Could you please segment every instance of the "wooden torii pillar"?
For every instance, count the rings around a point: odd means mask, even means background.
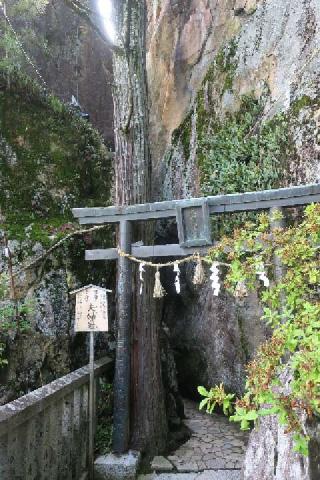
[[[87,208],[79,208],[73,209],[73,214],[79,221],[81,225],[93,225],[115,223],[119,224],[119,246],[122,251],[140,258],[188,256],[196,252],[205,253],[212,244],[210,229],[210,215],[246,211],[270,210],[276,208],[298,206],[320,201],[320,184],[309,185],[239,194],[224,195],[159,202],[125,206]],[[130,352],[132,271],[130,260],[123,256],[119,257],[117,248],[87,250],[84,255],[87,261],[108,260],[118,260],[118,281],[117,285],[118,313],[118,337],[116,351],[116,358],[114,396],[114,421],[113,448],[116,453],[123,453],[127,451],[129,446],[130,426],[129,414],[130,410]],[[136,221],[164,219],[165,218],[176,218],[179,244],[144,246],[132,245],[132,223]]]

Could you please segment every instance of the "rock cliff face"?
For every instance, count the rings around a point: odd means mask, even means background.
[[[148,46],[147,61],[150,103],[151,149],[153,164],[153,192],[155,200],[244,191],[310,182],[320,181],[320,98],[319,89],[320,45],[320,4],[317,0],[170,0],[148,0]],[[208,285],[198,290],[190,283],[191,274],[187,269],[181,297],[170,295],[165,299],[163,316],[175,351],[180,387],[189,395],[193,395],[198,384],[212,385],[224,381],[229,389],[238,392],[243,388],[244,366],[268,331],[259,321],[260,307],[254,294],[242,306],[226,295],[213,299]],[[99,38],[59,0],[53,0],[44,17],[38,20],[34,28],[41,31],[50,48],[48,60],[37,51],[33,53],[49,86],[65,101],[78,91],[79,101],[106,139],[112,140],[112,110],[109,80],[110,55]],[[27,290],[36,296],[40,309],[34,321],[39,348],[23,358],[18,356],[19,344],[13,337],[8,343],[16,362],[3,373],[3,379],[13,390],[2,392],[1,402],[11,398],[14,393],[50,380],[53,374],[62,374],[70,365],[70,348],[84,345],[70,335],[71,316],[67,298],[67,289],[79,273],[78,263],[82,253],[67,266],[49,265],[45,271],[31,273]],[[39,155],[40,162],[36,177],[37,188],[29,192],[28,201],[42,216],[45,224],[57,205],[73,206],[73,200],[103,204],[108,200],[99,194],[105,191],[103,161],[101,171],[90,171],[99,184],[87,182],[86,160],[97,160],[95,147],[78,158],[72,145],[79,145],[72,134],[65,145],[61,145],[55,119],[62,120],[59,114],[47,116],[53,126],[49,149],[57,162],[41,162],[43,151]],[[261,474],[261,480],[282,479],[307,474],[301,457],[288,455],[291,440],[271,419],[252,435],[247,464],[252,463]],[[17,130],[11,140],[3,127],[9,122],[3,113],[4,101],[14,101],[2,92],[0,99],[1,112],[0,150],[6,159],[6,172],[19,172],[20,151],[34,145],[29,136]],[[31,246],[19,243],[12,246],[20,254],[26,247],[35,253],[43,248],[44,240],[33,227]],[[63,168],[77,186],[75,190],[68,185],[60,185],[58,177],[52,177],[56,164]],[[223,219],[215,220],[214,230],[215,238],[241,220]],[[8,222],[15,238],[26,234],[25,229],[32,221],[13,221]],[[274,466],[278,453],[272,444],[282,444],[281,457],[294,465],[288,474],[280,461]],[[104,276],[95,268],[84,270],[86,279]],[[85,190],[81,190],[73,173],[85,176]],[[45,116],[41,110],[32,113],[34,121]],[[51,180],[56,186],[50,185],[51,199],[47,204],[47,187]],[[256,473],[246,469],[248,480]],[[52,285],[61,285],[58,295]],[[27,180],[20,175],[17,185]],[[18,211],[26,200],[22,196]],[[270,442],[263,444],[265,438],[270,438]],[[57,317],[58,309],[64,316]],[[29,106],[24,113],[30,115]]]
[[[217,50],[232,38],[239,28],[240,22],[233,14],[233,0],[222,1],[202,0],[198,1],[186,0],[170,1],[148,0],[149,18],[148,29],[149,33],[148,64],[148,75],[151,106],[151,133],[154,145],[153,158],[155,169],[160,168],[162,158],[165,150],[170,141],[172,133],[183,121]]]
[[[26,265],[32,259],[39,256],[53,243],[72,230],[71,207],[98,203],[108,204],[110,198],[111,164],[112,160],[98,133],[85,121],[69,110],[54,97],[45,96],[37,86],[23,77],[12,77],[8,88],[7,77],[0,77],[0,236],[1,240],[0,257],[0,273],[5,270],[7,260],[1,234],[6,233],[14,264]],[[91,283],[106,284],[106,274],[104,265],[88,265],[84,260],[84,249],[95,241],[94,237],[78,237],[67,243],[51,257],[17,276],[15,280],[17,297],[31,298],[34,305],[27,317],[27,328],[18,330],[14,322],[6,332],[1,331],[0,342],[4,347],[3,356],[9,361],[7,366],[1,369],[0,404],[5,403],[68,372],[84,362],[86,357],[86,339],[84,335],[73,335],[73,319],[74,305],[70,302],[69,291],[83,284]],[[110,235],[104,232],[97,241],[101,244],[111,242]],[[8,320],[1,318],[1,322]]]
[[[161,168],[161,161],[169,145],[175,146],[174,131],[179,128],[192,108],[210,67],[220,58],[222,53],[233,41],[233,67],[228,76],[228,82],[214,97],[214,110],[220,118],[229,113],[239,110],[242,96],[251,96],[257,100],[263,100],[263,110],[258,122],[264,122],[281,112],[287,113],[295,101],[301,101],[293,114],[300,119],[293,133],[298,156],[286,181],[292,183],[319,178],[319,166],[317,160],[318,147],[316,135],[312,135],[317,127],[318,111],[319,22],[320,9],[318,1],[294,2],[285,0],[280,3],[275,0],[257,1],[252,0],[226,1],[215,0],[163,2],[149,0],[149,36],[148,65],[151,112],[153,159],[155,169]],[[213,80],[219,80],[226,65],[220,65],[220,72],[216,71]],[[309,136],[300,128],[309,130]],[[161,191],[161,187],[154,186],[156,191]],[[210,107],[209,102],[205,102],[205,108]]]
[[[14,260],[25,263],[39,255],[55,241],[71,230],[71,207],[108,203],[111,196],[112,158],[99,135],[88,122],[82,121],[58,100],[69,103],[72,95],[76,97],[92,123],[100,132],[109,145],[113,145],[113,109],[111,93],[111,53],[103,40],[86,21],[69,8],[64,1],[54,0],[49,2],[42,16],[13,15],[15,1],[6,1],[8,15],[21,37],[24,48],[37,66],[47,85],[47,93],[53,92],[55,96],[47,97],[32,83],[14,75],[10,80],[10,89],[5,78],[0,74],[0,236],[6,231]],[[69,291],[87,283],[105,284],[106,276],[104,265],[94,265],[84,262],[84,250],[96,240],[89,236],[75,238],[48,260],[16,278],[16,288],[19,294],[33,299],[35,305],[28,319],[29,328],[19,333],[12,327],[6,336],[1,334],[0,342],[4,345],[3,356],[9,360],[8,366],[1,369],[0,405],[58,377],[83,364],[87,357],[86,337],[80,334],[75,336],[73,332],[73,318],[74,306],[69,297]],[[24,72],[37,80],[34,70],[28,62],[22,63]],[[97,240],[100,245],[110,243],[110,234],[103,233]],[[6,261],[1,241],[0,258],[0,273]],[[103,335],[98,342],[106,353],[106,339]],[[37,36],[25,33],[35,31]]]
[[[113,107],[111,90],[112,82],[112,55],[103,39],[81,16],[76,14],[63,0],[52,0],[48,4],[44,14],[37,17],[26,25],[21,24],[21,19],[12,18],[14,26],[17,22],[18,32],[24,27],[34,30],[39,38],[39,47],[33,42],[25,40],[25,47],[30,56],[34,58],[39,69],[50,90],[63,101],[69,103],[72,95],[77,98],[84,111],[90,115],[90,119],[94,126],[98,129],[109,144],[113,146]],[[27,70],[30,75],[34,77],[34,70],[28,65]]]
[[[166,199],[246,191],[320,181],[320,94],[319,90],[320,44],[320,3],[315,0],[235,0],[167,1],[149,0],[149,31],[148,66],[151,119],[151,140],[154,174],[154,194],[156,198]],[[260,313],[258,303],[249,298],[244,309],[239,309],[232,299],[222,296],[217,300],[212,299],[208,286],[197,292],[192,287],[183,289],[181,299],[167,297],[164,318],[169,327],[172,342],[176,347],[176,358],[181,386],[190,396],[198,383],[215,384],[223,380],[231,390],[239,391],[242,387],[244,364],[267,332],[259,320]],[[253,433],[247,460],[255,469],[246,468],[245,478],[278,479],[318,478],[299,455],[290,454],[292,439],[271,419]],[[240,220],[229,217],[214,221],[215,239]],[[273,442],[279,442],[281,453],[271,446]],[[271,457],[281,455],[276,466]],[[270,444],[264,440],[270,437]]]
[[[256,346],[265,338],[266,330],[257,320],[260,310],[257,300],[252,294],[245,302],[236,304],[230,296],[224,294],[217,298],[212,296],[211,285],[208,283],[200,287],[195,287],[190,280],[192,277],[188,271],[183,271],[186,280],[182,284],[182,294],[173,296],[166,300],[164,315],[165,321],[169,329],[171,341],[174,349],[180,387],[184,396],[195,398],[198,385],[215,385],[223,382],[227,389],[240,394],[243,388],[243,382],[245,375],[244,365],[252,355]],[[250,309],[248,313],[248,305],[250,305]]]
[[[161,2],[149,0],[148,5],[149,12],[148,25],[148,73],[151,110],[151,139],[154,173],[154,193],[163,199],[178,198],[207,194],[229,193],[320,181],[319,142],[320,97],[319,92],[320,6],[318,1],[294,2],[285,0],[280,3],[275,0],[255,1],[183,0]],[[192,300],[192,314],[175,312],[179,319],[177,324],[185,325],[190,315],[197,316],[202,329],[219,327],[221,309],[210,308],[211,300],[201,293],[198,301],[196,294]],[[222,363],[208,353],[207,362],[223,372]],[[228,312],[233,312],[232,300],[221,300]],[[241,351],[237,327],[231,336]],[[228,348],[222,349],[228,359],[234,357]],[[198,351],[205,351],[203,342],[199,340]],[[225,232],[229,222],[220,221]],[[197,311],[207,311],[206,315],[198,316]],[[173,336],[179,345],[180,336]],[[250,308],[251,318],[255,309]],[[245,326],[247,314],[242,320]]]

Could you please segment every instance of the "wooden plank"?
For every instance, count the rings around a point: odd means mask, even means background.
[[[188,256],[198,252],[205,255],[212,246],[183,248],[178,244],[169,244],[167,245],[145,246],[132,246],[132,255],[139,258],[166,257],[171,257]],[[87,261],[108,260],[113,260],[118,259],[118,253],[116,248],[106,249],[86,250],[85,254],[85,258]]]
[[[81,224],[96,224],[117,222],[121,219],[130,221],[172,217],[176,216],[176,207],[184,208],[194,206],[200,206],[204,201],[208,202],[210,213],[217,213],[227,211],[240,211],[270,208],[273,206],[285,206],[300,205],[319,201],[320,191],[320,184],[307,185],[255,192],[249,192],[238,194],[232,194],[198,198],[149,203],[122,207],[109,207],[77,208],[73,209],[73,215],[78,218]]]

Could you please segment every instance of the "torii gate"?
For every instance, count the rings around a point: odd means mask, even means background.
[[[123,206],[88,208],[73,208],[73,214],[82,225],[87,224],[95,225],[100,224],[119,223],[119,246],[122,251],[140,258],[187,256],[195,252],[205,253],[212,244],[210,222],[210,215],[246,211],[271,210],[308,204],[314,202],[320,202],[320,184],[308,185],[239,194],[224,195]],[[131,296],[131,263],[129,259],[123,256],[119,257],[117,247],[108,249],[86,250],[85,257],[87,261],[100,260],[118,260],[118,279],[117,288],[118,310],[118,332],[122,332],[118,338],[116,352],[116,361],[114,407],[114,425],[113,448],[116,453],[123,453],[127,451],[129,443],[130,361]],[[164,219],[165,218],[175,218],[177,225],[179,244],[144,246],[132,245],[132,223],[136,221]],[[125,338],[125,342],[118,339]]]

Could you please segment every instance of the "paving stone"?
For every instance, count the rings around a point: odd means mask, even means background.
[[[218,458],[222,457],[220,458],[225,458],[224,452],[220,450],[213,452],[212,457],[213,458],[220,457]]]
[[[237,454],[242,455],[243,453],[243,451],[241,447],[232,447],[232,452],[236,453]]]
[[[219,446],[217,447],[226,446],[226,441],[225,441],[221,439],[222,440],[215,440],[213,443],[214,446]]]
[[[213,441],[214,440],[210,437],[208,438],[207,436],[203,438],[203,441],[207,443],[212,443]]]
[[[202,412],[199,412],[197,404],[190,402],[186,402],[185,411],[187,418],[184,423],[191,429],[191,438],[171,455],[167,457],[176,469],[176,473],[157,474],[156,477],[145,478],[140,480],[236,480],[240,479],[240,470],[244,457],[245,447],[248,437],[247,433],[241,432],[237,427],[229,422],[227,418],[217,415],[208,415]],[[232,470],[239,467],[239,471]],[[187,477],[181,477],[182,474]]]
[[[209,470],[202,472],[198,477],[197,475],[197,480],[241,480],[241,473],[240,471],[232,470]]]
[[[238,446],[241,447],[243,444],[243,442],[239,440],[234,439],[229,442],[234,446]]]
[[[185,452],[183,455],[179,454],[179,456],[187,459],[193,456],[193,452],[194,453],[192,449],[190,447],[190,450]]]
[[[151,463],[151,469],[156,471],[159,472],[171,472],[174,468],[174,467],[170,461],[164,457],[162,456],[155,456]]]
[[[222,458],[214,458],[216,459],[212,459],[205,462],[208,469],[221,469],[225,468],[226,460]]]
[[[208,454],[204,456],[203,457],[203,461],[206,461],[214,459],[216,456],[214,453],[210,453],[212,454]]]
[[[178,472],[182,472],[180,473],[187,472],[197,472],[199,471],[198,464],[194,462],[195,463],[189,463],[185,462],[187,463],[178,464],[176,467]]]
[[[190,472],[188,473],[168,474],[163,474],[159,476],[159,480],[195,480],[198,474],[197,472]]]
[[[242,462],[244,460],[244,456],[242,455],[232,455],[232,457],[234,460],[235,461]]]

